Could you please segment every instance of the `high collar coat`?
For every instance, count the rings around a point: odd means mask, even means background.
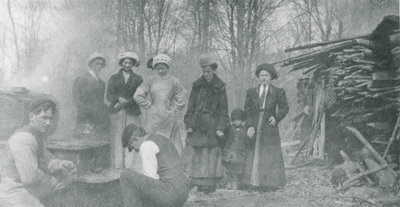
[[[257,131],[259,112],[263,110],[264,112],[263,120],[261,124],[261,129],[258,131],[261,133],[260,140],[260,160],[258,168],[259,170],[259,178],[261,186],[282,186],[286,184],[286,178],[284,168],[278,124],[286,115],[289,109],[284,89],[278,88],[271,84],[268,89],[266,97],[264,109],[259,109],[262,104],[259,99],[259,86],[247,90],[247,92],[244,109],[246,114],[246,123],[248,127],[254,127]],[[248,147],[244,180],[244,184],[250,184],[250,178],[254,156],[255,140],[256,135],[255,134],[249,143]],[[273,116],[276,120],[276,125],[271,125],[268,121]]]
[[[203,76],[194,82],[187,107],[187,111],[184,118],[186,128],[193,128],[193,134],[188,137],[189,143],[194,146],[203,147],[213,147],[220,146],[216,134],[217,129],[223,132],[229,124],[228,107],[228,103],[225,83],[215,74],[214,77],[209,83]]]
[[[118,102],[118,98],[120,97],[124,98],[130,102],[124,108],[129,115],[137,115],[142,114],[139,105],[134,101],[133,97],[137,89],[143,81],[142,77],[131,70],[129,71],[130,75],[128,80],[125,84],[125,81],[122,68],[118,73],[112,75],[109,80],[108,83],[106,98],[111,103],[110,108],[111,112],[118,112],[113,108]]]

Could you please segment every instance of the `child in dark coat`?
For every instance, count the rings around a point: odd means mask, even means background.
[[[238,185],[239,185],[243,175],[245,166],[246,156],[246,148],[248,139],[247,136],[247,131],[245,125],[245,115],[243,110],[239,109],[236,109],[231,112],[231,125],[227,135],[227,138],[225,146],[223,150],[223,164],[226,168],[227,184],[227,189],[238,189]]]

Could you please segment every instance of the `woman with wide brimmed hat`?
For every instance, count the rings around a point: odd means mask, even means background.
[[[184,120],[188,134],[187,139],[188,148],[192,151],[185,150],[186,153],[192,155],[184,155],[190,157],[189,166],[189,173],[192,184],[198,187],[198,190],[206,192],[213,192],[216,188],[216,183],[222,177],[223,169],[221,161],[222,153],[220,142],[224,137],[224,131],[229,124],[228,107],[228,103],[225,83],[215,74],[218,65],[214,58],[211,54],[200,55],[199,62],[203,75],[197,80],[193,84]]]
[[[109,110],[112,114],[111,116],[114,134],[113,137],[113,165],[118,168],[126,166],[127,167],[134,168],[140,166],[141,164],[131,160],[136,160],[135,155],[123,152],[122,144],[120,140],[123,130],[128,124],[133,123],[140,126],[142,121],[140,107],[133,98],[136,90],[143,81],[141,76],[132,71],[139,66],[139,59],[136,53],[132,52],[124,52],[118,55],[118,63],[121,67],[118,73],[112,75],[108,82],[106,97],[110,103]],[[133,163],[135,166],[129,166]],[[126,163],[124,159],[128,159]],[[124,164],[128,164],[128,166]]]
[[[179,80],[174,76],[169,73],[170,68],[172,64],[172,60],[167,54],[157,54],[152,60],[151,64],[149,63],[150,68],[156,71],[158,73],[151,77],[142,84],[135,92],[134,99],[137,103],[147,110],[146,125],[147,130],[151,133],[160,134],[171,139],[180,154],[183,148],[180,136],[179,129],[177,125],[176,112],[181,111],[185,106],[185,90]]]
[[[244,109],[246,114],[246,124],[248,128],[247,133],[251,140],[248,147],[244,180],[244,184],[264,190],[272,189],[276,189],[285,185],[286,181],[280,137],[279,133],[278,124],[288,113],[288,105],[284,89],[273,86],[271,81],[278,78],[278,74],[273,65],[265,63],[257,66],[255,74],[258,78],[260,83],[257,87],[248,89],[246,97]],[[257,129],[258,125],[262,128]],[[259,136],[256,135],[259,131]],[[258,123],[260,119],[262,122]]]
[[[108,138],[110,129],[110,122],[106,106],[104,103],[104,97],[106,86],[105,82],[98,77],[99,72],[106,66],[106,59],[103,54],[95,52],[88,57],[88,71],[81,76],[75,79],[72,91],[73,98],[76,108],[77,117],[74,135],[80,138],[83,137]]]

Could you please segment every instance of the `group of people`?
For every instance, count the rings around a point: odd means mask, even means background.
[[[105,56],[99,53],[95,53],[90,56],[88,60],[89,71],[75,80],[73,86],[73,97],[77,113],[77,120],[75,130],[75,135],[79,137],[91,134],[91,136],[108,138],[112,137],[113,166],[117,168],[126,167],[137,170],[141,170],[140,160],[135,152],[129,152],[122,147],[121,136],[124,128],[130,124],[134,124],[145,128],[149,132],[160,134],[171,139],[180,153],[182,150],[182,144],[175,119],[175,112],[182,110],[185,106],[184,99],[185,95],[185,91],[182,85],[178,79],[169,73],[169,69],[172,59],[163,53],[153,57],[149,67],[158,72],[155,75],[144,81],[142,77],[133,71],[141,64],[136,53],[130,52],[123,52],[118,57],[119,71],[111,76],[108,82],[106,90],[105,82],[98,78],[98,74],[106,64],[106,60]],[[104,102],[104,94],[109,104],[106,106]],[[147,112],[143,116],[143,111]]]
[[[96,137],[102,135],[112,137],[113,166],[119,168],[128,168],[120,176],[120,183],[125,206],[182,206],[188,197],[188,193],[192,187],[207,193],[214,192],[225,171],[228,189],[272,190],[277,189],[286,184],[286,179],[280,143],[278,124],[288,112],[288,105],[284,90],[271,85],[271,81],[278,78],[278,73],[272,65],[265,63],[257,66],[255,75],[259,78],[260,85],[247,91],[244,109],[234,109],[229,117],[226,85],[216,74],[218,63],[211,54],[204,54],[199,57],[199,67],[202,71],[201,77],[193,83],[187,105],[187,110],[183,120],[187,131],[186,148],[182,145],[175,112],[183,110],[186,105],[185,90],[180,81],[168,72],[173,61],[168,55],[159,54],[148,61],[148,67],[156,71],[155,75],[146,80],[133,71],[140,64],[138,56],[132,52],[125,52],[118,55],[119,72],[111,76],[107,86],[97,75],[106,64],[106,59],[103,54],[95,53],[88,60],[89,72],[76,79],[73,88],[73,96],[78,115],[74,134],[80,135],[94,133]],[[40,201],[43,195],[35,195],[44,189],[59,190],[68,185],[68,176],[76,170],[74,163],[52,157],[42,144],[50,131],[51,122],[57,110],[54,102],[49,99],[41,99],[32,103],[29,109],[29,123],[23,128],[15,132],[8,141],[10,151],[9,163],[10,173],[4,176],[8,182],[8,193],[2,194],[0,189],[0,195],[8,196],[9,206],[41,206]],[[110,105],[104,105],[104,94]],[[144,117],[141,110],[146,111]]]

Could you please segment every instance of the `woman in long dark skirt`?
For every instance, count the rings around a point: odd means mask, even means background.
[[[278,123],[285,117],[288,112],[288,104],[284,90],[271,84],[271,81],[278,78],[278,74],[273,66],[267,63],[258,66],[255,74],[259,79],[260,83],[257,87],[248,89],[245,102],[246,123],[248,127],[247,133],[251,140],[248,149],[245,173],[243,182],[247,185],[253,187],[263,190],[269,190],[278,188],[286,185],[286,178],[279,131],[278,127]],[[258,131],[260,134],[258,143],[256,140]],[[261,114],[263,119],[258,119]],[[261,130],[256,130],[259,125]]]
[[[191,179],[192,185],[198,186],[198,191],[210,192],[214,192],[216,188],[216,182],[223,176],[223,169],[221,161],[222,155],[222,151],[220,143],[224,136],[224,132],[229,123],[228,108],[228,103],[225,83],[215,74],[218,64],[211,55],[202,55],[199,62],[202,69],[203,75],[197,80],[193,84],[192,90],[189,99],[188,107],[184,119],[188,134],[188,149],[192,150],[189,170],[189,174]],[[185,156],[190,157],[186,154]]]

